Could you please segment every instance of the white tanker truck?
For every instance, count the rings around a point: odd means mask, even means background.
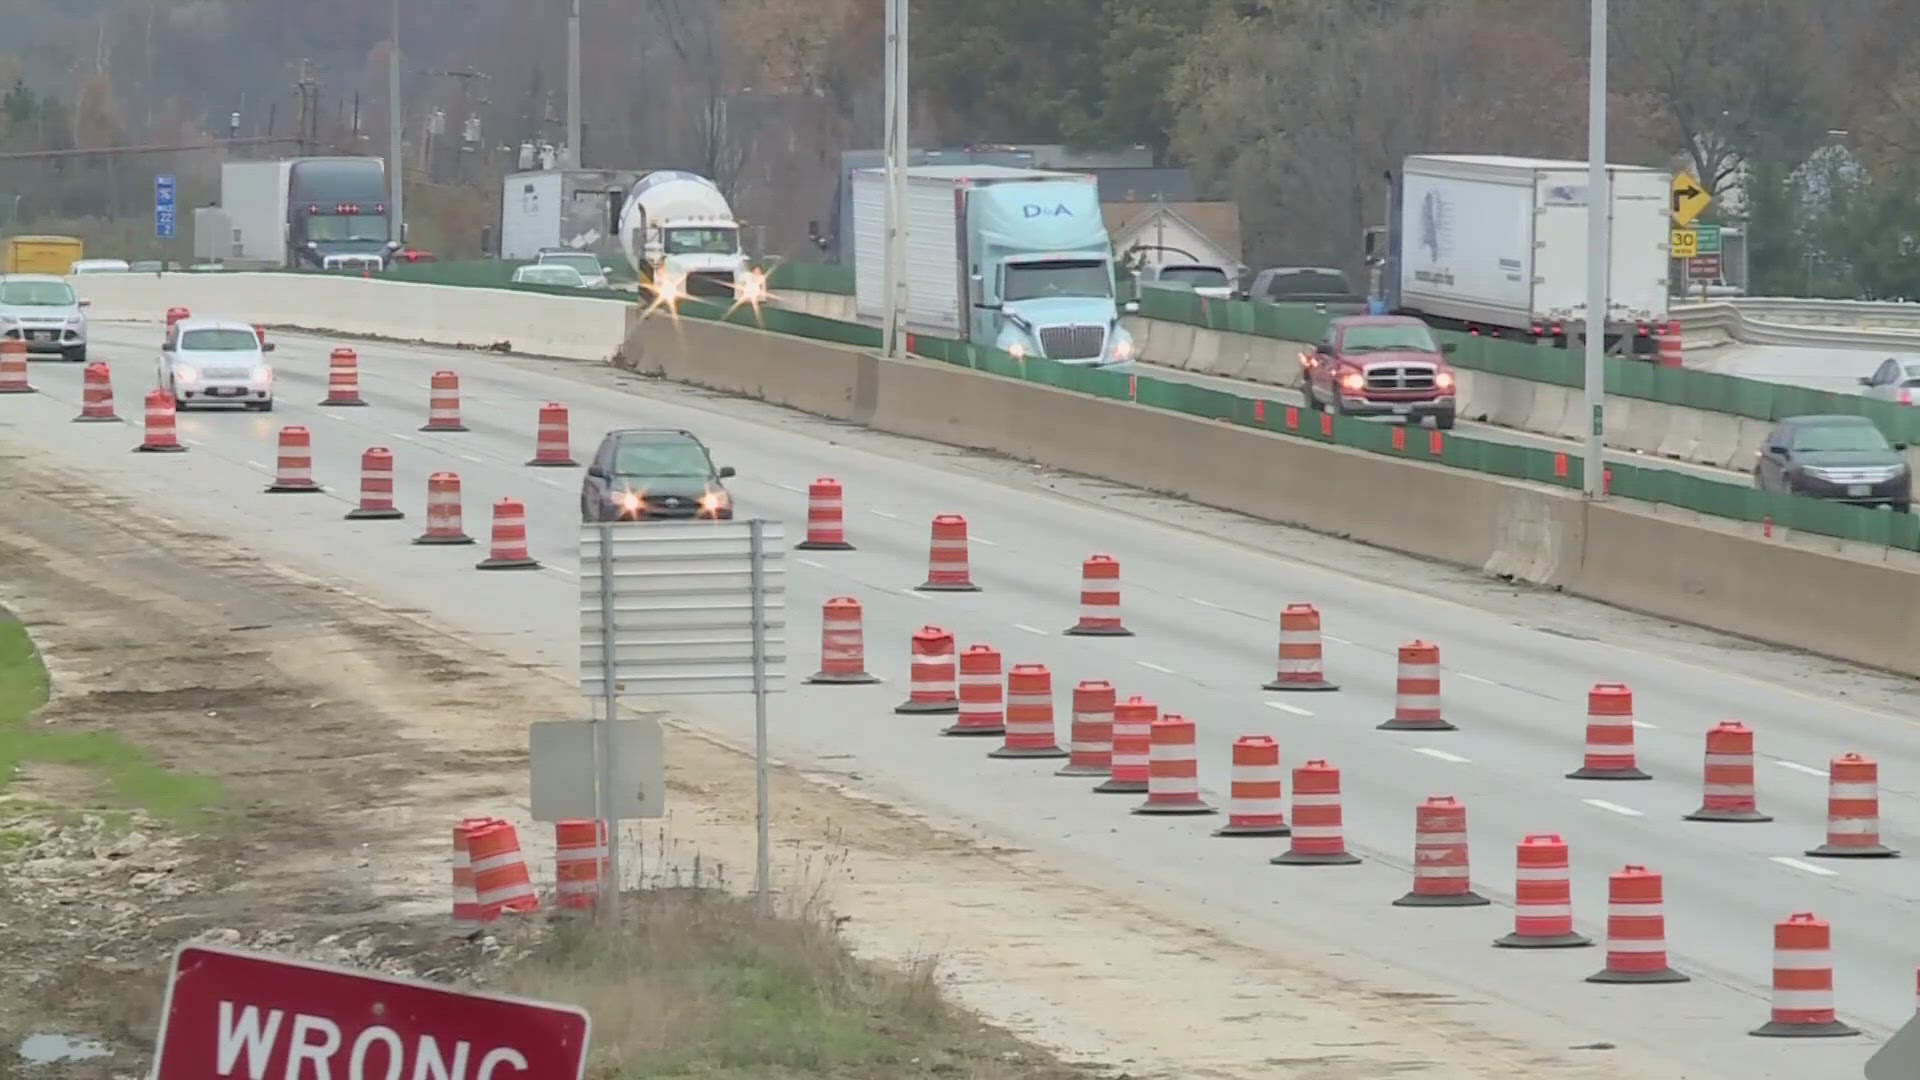
[[[750,268],[740,245],[738,224],[725,197],[713,182],[692,172],[660,170],[642,174],[627,194],[618,222],[619,240],[644,289],[668,297],[684,296],[757,302],[766,297],[765,277]]]

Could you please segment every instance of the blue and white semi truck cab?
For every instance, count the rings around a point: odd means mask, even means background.
[[[919,166],[908,170],[906,202],[907,324],[910,329],[995,347],[1014,355],[1088,366],[1126,367],[1134,361],[1133,339],[1120,322],[1121,306],[1116,301],[1114,260],[1092,175],[984,165]],[[854,174],[856,311],[864,319],[885,318],[885,171],[862,170]]]

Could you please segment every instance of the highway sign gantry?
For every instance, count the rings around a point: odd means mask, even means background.
[[[1670,206],[1674,225],[1678,228],[1684,228],[1692,223],[1712,202],[1712,198],[1689,172],[1683,170],[1673,176]]]
[[[590,1030],[589,1016],[578,1008],[461,991],[417,981],[288,958],[188,942],[176,952],[167,990],[151,1080],[210,1080],[217,1077],[430,1076],[580,1080],[584,1074]]]

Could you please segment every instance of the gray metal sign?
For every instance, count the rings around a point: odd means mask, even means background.
[[[755,547],[751,522],[663,521],[585,525],[580,538],[581,692],[598,700],[608,696],[604,673],[612,669],[612,697],[755,692],[758,685],[771,692],[785,689],[784,533],[778,522],[761,522],[760,565],[764,683],[756,683],[755,597]]]
[[[603,811],[597,804],[596,749],[596,720],[535,721],[529,727],[531,816],[538,821],[600,819],[604,811],[619,820],[659,818],[665,815],[665,768],[663,732],[657,720],[644,718],[617,719],[607,731],[610,756],[609,806]]]
[[[761,912],[770,912],[770,859],[767,694],[785,687],[784,533],[779,523],[754,518],[746,521],[671,521],[584,524],[580,541],[581,691],[600,702],[600,719],[588,722],[584,746],[557,728],[544,736],[562,743],[534,756],[536,787],[543,764],[548,780],[578,774],[578,760],[558,761],[563,756],[583,757],[591,769],[592,818],[609,823],[610,842],[601,885],[609,912],[617,912],[621,877],[618,822],[628,816],[661,816],[646,794],[659,799],[665,771],[624,774],[660,751],[620,747],[619,700],[633,695],[752,694],[755,708],[757,862],[756,885]]]

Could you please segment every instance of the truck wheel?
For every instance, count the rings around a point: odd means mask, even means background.
[[[1452,430],[1455,426],[1456,414],[1452,410],[1435,414],[1435,425],[1438,430]]]

